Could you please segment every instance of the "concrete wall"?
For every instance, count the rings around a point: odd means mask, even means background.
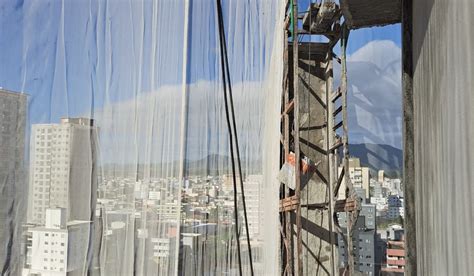
[[[474,45],[474,1],[470,0],[428,0],[426,1],[413,1],[413,80],[414,182],[415,195],[417,275],[473,275],[474,267],[474,93],[473,49]]]
[[[329,181],[327,157],[326,153],[327,147],[325,120],[326,112],[326,63],[322,62],[325,58],[325,52],[318,49],[316,45],[312,45],[311,51],[299,51],[299,70],[298,75],[299,79],[300,119],[300,148],[303,155],[308,157],[314,162],[321,161],[308,184],[302,187],[301,194],[301,204],[325,203],[329,197],[328,181]],[[302,217],[303,265],[303,275],[331,275],[335,266],[334,262],[337,255],[337,248],[330,243],[336,244],[337,237],[330,233],[335,231],[330,228],[330,210],[311,210],[302,207],[301,213]],[[296,245],[296,236],[294,240]],[[311,52],[311,56],[307,53]]]

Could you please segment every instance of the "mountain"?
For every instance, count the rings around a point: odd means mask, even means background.
[[[118,175],[124,177],[129,177],[138,175],[138,178],[141,179],[145,173],[153,177],[160,176],[178,176],[179,173],[180,161],[168,161],[168,162],[148,164],[121,164],[109,163],[101,166],[101,172],[107,175]],[[184,165],[185,175],[191,176],[196,175],[219,175],[231,173],[231,161],[229,156],[217,154],[210,154],[200,159],[186,159]],[[261,160],[250,160],[242,159],[241,164],[243,174],[261,173],[262,167]]]
[[[359,158],[362,166],[366,166],[370,168],[370,172],[372,176],[376,176],[378,170],[384,170],[387,177],[400,178],[402,174],[403,158],[403,150],[384,144],[368,144],[350,144],[349,147],[350,156]],[[151,176],[178,176],[179,161],[170,161],[168,162],[152,164],[147,166],[143,164],[138,165],[134,164],[104,164],[101,168],[106,175],[112,175],[117,174],[122,176],[138,174],[141,178],[146,170]],[[230,160],[229,156],[217,154],[210,154],[200,159],[186,160],[185,165],[186,175],[217,175],[230,173]],[[261,160],[248,160],[242,159],[242,169],[243,173],[257,173],[261,172]]]
[[[362,166],[366,166],[370,168],[371,175],[375,176],[378,170],[384,170],[386,175],[389,177],[397,177],[397,178],[402,176],[403,160],[403,150],[393,147],[389,145],[381,144],[373,144],[367,143],[365,144],[349,144],[349,150],[350,156],[357,157],[359,158]]]

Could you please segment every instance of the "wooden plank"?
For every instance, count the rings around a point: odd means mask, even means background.
[[[314,236],[329,244],[331,244],[336,245],[337,239],[337,234],[331,231],[330,231],[322,226],[315,223],[307,218],[302,217],[302,226],[305,231]],[[293,211],[292,213],[289,213],[291,217],[291,222],[295,223],[296,219],[296,215]],[[308,272],[307,274],[302,274],[305,275],[315,275]]]
[[[328,31],[321,34],[319,35],[323,35],[329,38],[330,40],[339,35],[339,31],[335,31],[337,30],[333,31]],[[299,35],[313,35],[316,34],[303,29],[301,29],[298,31]]]
[[[335,142],[330,148],[330,152],[332,152],[343,145],[343,143],[341,139],[339,138],[341,137],[337,138]]]
[[[342,96],[342,92],[340,88],[340,86],[331,96],[331,101],[334,102]]]
[[[334,72],[333,60],[332,58],[334,54],[333,47],[337,42],[339,35],[339,34],[333,37],[327,36],[330,41],[330,49],[326,55],[325,71],[326,83],[325,91],[326,109],[325,119],[327,127],[326,130],[326,152],[327,156],[326,160],[327,170],[327,175],[328,179],[326,180],[330,193],[332,192],[335,181],[335,176],[334,172],[337,171],[337,156],[335,153],[335,149],[334,145],[337,145],[337,137],[332,129],[334,122],[333,118],[331,117],[334,107],[334,103],[330,100],[334,87],[333,88]],[[337,236],[332,232],[336,229],[335,224],[336,219],[334,210],[335,198],[329,194],[328,217],[328,232],[332,233],[329,237],[329,243],[332,245],[337,243]],[[330,268],[328,274],[331,275],[335,275],[338,267],[337,258],[337,250],[334,246],[330,246]],[[339,32],[339,24],[337,21],[333,27],[333,31]]]
[[[293,73],[295,77],[293,79],[294,105],[294,129],[295,133],[294,137],[295,165],[295,176],[295,196],[300,197],[301,193],[301,173],[299,169],[300,167],[300,150],[299,129],[300,125],[299,94],[299,78],[297,77],[299,70],[299,45],[298,39],[293,39],[292,49],[293,51]],[[296,208],[296,247],[297,251],[296,254],[295,269],[296,275],[301,276],[303,275],[303,261],[302,234],[301,211],[299,203]],[[293,24],[293,38],[298,38],[298,1],[293,1],[293,17],[294,15]]]
[[[335,204],[335,211],[338,212],[352,212],[356,210],[357,208],[357,204],[355,200],[353,199],[345,199],[343,200],[337,200]]]
[[[299,198],[295,195],[294,196],[288,197],[280,200],[280,207],[279,205],[280,212],[282,212],[293,211],[297,209],[300,203],[300,202]]]
[[[285,105],[285,108],[282,114],[280,115],[283,116],[284,116],[288,114],[293,110],[294,106],[294,102],[292,99],[290,102]]]
[[[342,126],[343,126],[343,121],[340,121],[340,122],[336,124],[333,128],[334,132],[335,131]]]
[[[342,110],[342,106],[340,106],[333,112],[332,116],[333,114],[333,117],[336,117]]]
[[[328,201],[323,203],[319,203],[303,204],[301,206],[302,208],[306,208],[310,210],[327,210],[329,205]]]
[[[336,186],[333,193],[334,197],[338,197],[337,196],[339,192],[340,187],[342,183],[343,178],[345,173],[345,171],[344,167],[343,167],[340,174],[339,175],[337,181]]]
[[[288,39],[290,31],[289,30],[291,21],[288,21],[288,29],[284,37],[284,41],[285,53],[286,59],[284,60],[286,69],[286,82],[284,98],[284,102],[285,106],[289,104],[290,99],[290,95],[289,91],[293,78],[289,75],[290,70],[289,59],[289,50]],[[290,150],[289,139],[290,141],[290,126],[289,115],[286,113],[284,123],[284,135],[285,139],[284,148],[284,154],[285,160],[289,156]],[[291,261],[294,255],[292,246],[288,246],[286,249],[286,265],[285,270],[290,274],[293,269],[293,265]],[[290,213],[286,212],[284,215],[285,219],[285,230],[288,237],[292,237],[291,224],[291,220]],[[285,185],[285,196],[288,197],[290,192],[290,188]],[[288,0],[288,6],[291,1]]]
[[[332,56],[335,60],[336,58],[336,60],[340,65],[341,63],[341,58],[336,55],[335,53],[332,53]]]
[[[289,29],[290,21],[290,17],[286,17],[284,23],[284,30],[288,30]]]

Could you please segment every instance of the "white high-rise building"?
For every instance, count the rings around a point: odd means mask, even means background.
[[[257,238],[260,233],[261,213],[261,206],[260,202],[261,196],[260,191],[260,187],[263,181],[263,175],[249,175],[244,182],[244,187],[246,207],[249,231],[249,238],[253,239]],[[245,227],[244,230],[244,234],[240,236],[245,239]]]
[[[92,219],[96,200],[97,178],[97,129],[93,124],[93,120],[82,118],[61,119],[60,124],[37,124],[32,126],[30,145],[30,175],[28,217],[28,222],[41,225],[45,224],[46,208],[66,208],[66,220],[83,220],[88,221]]]
[[[66,222],[66,214],[65,209],[61,208],[48,209],[45,210],[45,225],[29,228],[26,249],[26,255],[25,266],[22,272],[24,276],[36,275],[49,276],[65,276],[73,272],[77,275],[85,275],[87,267],[86,263],[89,241],[90,221],[74,221]]]
[[[363,188],[365,191],[366,199],[369,199],[370,195],[369,194],[369,167],[361,167],[359,158],[349,158],[349,177],[354,187]],[[340,187],[338,195],[338,199],[345,199],[345,191],[346,187],[345,182],[345,176],[348,174],[345,174]],[[341,173],[343,167],[339,167],[338,173]]]
[[[383,183],[385,178],[384,171],[385,170],[379,170],[378,173],[378,182]]]
[[[21,224],[26,214],[24,211],[26,206],[22,206],[26,201],[26,182],[24,166],[25,134],[27,99],[26,95],[5,90],[0,88],[0,189],[1,187],[0,198],[0,274],[4,275],[16,275],[19,268],[17,265],[19,263],[20,233]]]

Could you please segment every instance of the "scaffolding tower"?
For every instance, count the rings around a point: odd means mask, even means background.
[[[298,0],[286,0],[284,31],[284,62],[281,116],[281,145],[280,198],[281,270],[283,275],[354,275],[354,258],[352,240],[352,234],[360,209],[360,202],[354,191],[350,178],[343,175],[349,170],[346,49],[350,30],[396,23],[401,21],[400,1],[384,0],[341,0],[339,5],[332,1],[322,1],[311,3],[307,9],[299,13]],[[337,254],[337,235],[343,239],[347,261],[341,266]],[[334,89],[334,61],[340,64],[340,79],[336,82],[340,85]],[[347,226],[344,230],[339,226],[338,214],[345,212],[347,217]],[[342,186],[346,197],[339,201],[337,197]],[[334,53],[334,48],[340,42],[340,57]]]

